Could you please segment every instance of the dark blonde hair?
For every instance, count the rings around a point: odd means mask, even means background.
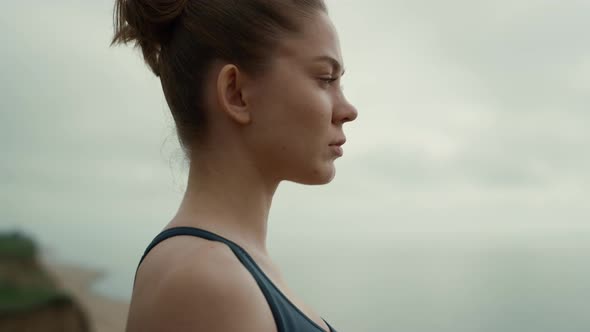
[[[191,154],[193,142],[203,139],[207,128],[207,121],[203,97],[204,81],[211,63],[217,59],[233,63],[246,73],[254,75],[264,73],[279,42],[287,34],[296,34],[302,31],[303,18],[310,17],[318,11],[328,12],[323,0],[116,0],[114,8],[114,36],[110,45],[133,42],[135,47],[140,47],[145,61],[153,73],[160,78],[165,97],[174,119],[180,144],[186,154]]]

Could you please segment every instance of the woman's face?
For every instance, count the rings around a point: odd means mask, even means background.
[[[339,156],[330,145],[345,138],[342,123],[355,120],[358,111],[344,97],[340,83],[343,62],[337,33],[328,16],[319,12],[312,20],[306,21],[303,35],[293,39],[286,39],[273,60],[273,68],[252,86],[249,92],[252,121],[245,131],[250,150],[255,153],[257,162],[266,174],[270,174],[278,180],[288,180],[305,184],[322,184],[330,182],[335,176],[334,160]]]

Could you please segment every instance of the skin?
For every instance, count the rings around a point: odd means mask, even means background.
[[[272,262],[266,247],[268,217],[273,197],[280,182],[284,180],[311,185],[328,184],[334,177],[336,155],[329,145],[344,138],[343,124],[355,120],[358,114],[356,108],[345,99],[340,84],[342,70],[326,60],[313,60],[318,56],[327,56],[343,64],[337,32],[329,17],[323,13],[318,13],[307,22],[302,35],[285,38],[272,60],[272,69],[261,76],[251,77],[232,63],[218,62],[211,67],[206,92],[210,123],[207,139],[196,147],[191,159],[187,189],[176,215],[165,227],[190,226],[208,230],[235,242],[247,251],[288,298],[310,318],[327,330],[319,315],[297,298],[287,286],[276,264]],[[260,291],[246,270],[225,245],[202,239],[180,236],[164,241],[150,252],[138,272],[130,310],[128,331],[132,330],[136,315],[144,317],[151,309],[147,292],[153,293],[159,281],[168,277],[157,274],[177,266],[186,265],[186,258],[190,253],[192,262],[207,249],[211,257],[226,262],[223,275],[232,275],[236,282],[259,293],[256,298],[248,297],[252,303],[258,301],[261,307],[258,313],[272,321],[272,316]],[[337,79],[329,84],[328,79]]]
[[[274,194],[280,182],[286,180],[304,184],[327,184],[335,177],[335,156],[328,144],[345,137],[342,125],[357,118],[357,109],[345,99],[340,86],[340,73],[327,61],[312,61],[315,56],[328,55],[343,64],[337,32],[327,15],[320,13],[306,26],[302,37],[286,39],[274,59],[274,67],[264,77],[251,77],[231,64],[214,64],[207,89],[211,123],[208,142],[199,146],[191,159],[187,189],[179,210],[169,226],[198,224],[221,232],[257,253],[267,254],[266,243],[268,216]],[[324,79],[339,78],[329,85]]]

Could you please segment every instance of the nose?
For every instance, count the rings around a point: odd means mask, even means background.
[[[334,113],[335,121],[340,123],[344,123],[354,121],[358,116],[358,111],[355,106],[354,106],[343,97],[341,104],[337,108],[336,112]]]

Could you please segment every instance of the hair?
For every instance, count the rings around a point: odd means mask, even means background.
[[[110,45],[133,42],[135,48],[141,48],[144,60],[154,74],[159,77],[167,103],[174,119],[179,142],[185,154],[190,155],[195,143],[204,140],[207,130],[207,114],[205,108],[203,91],[208,71],[214,60],[222,60],[234,64],[244,72],[253,75],[262,74],[268,69],[273,53],[286,34],[300,34],[304,23],[303,18],[308,18],[319,11],[327,13],[327,8],[323,0],[115,0],[113,16],[114,36]]]

